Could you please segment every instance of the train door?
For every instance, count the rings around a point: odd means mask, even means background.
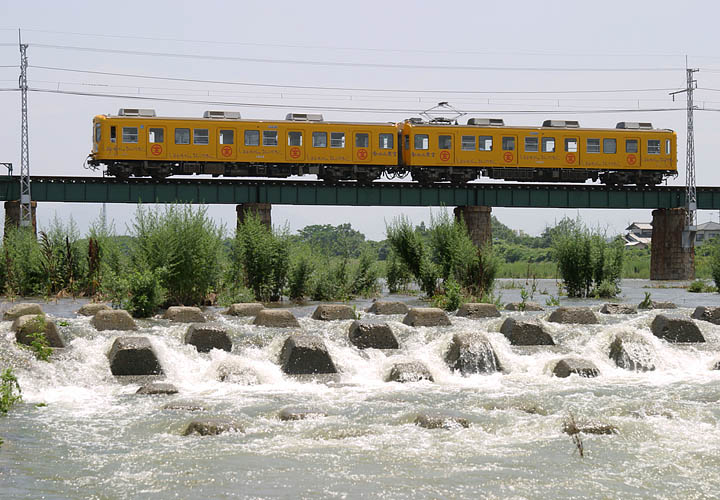
[[[236,135],[234,129],[225,129],[221,128],[218,132],[217,151],[217,159],[224,161],[231,161],[236,159],[237,150],[236,147]]]
[[[563,139],[563,145],[564,163],[568,166],[576,166],[580,165],[579,137],[573,136],[564,136]]]
[[[502,138],[501,150],[502,148],[501,164],[508,166],[513,166],[518,164],[517,145],[517,135],[503,135]]]
[[[355,131],[353,141],[353,161],[357,163],[367,163],[371,161],[371,153],[370,134],[366,131]]]
[[[438,154],[439,164],[443,165],[450,164],[454,164],[453,136],[449,134],[439,134],[438,137]]]
[[[625,139],[624,153],[624,161],[620,161],[622,165],[627,168],[638,168],[641,164],[641,156],[640,139],[637,137],[633,138],[629,138]]]
[[[148,127],[147,154],[148,159],[155,160],[166,159],[168,153],[166,145],[166,131],[165,127]]]
[[[290,162],[297,162],[304,161],[305,156],[303,136],[303,132],[298,130],[291,130],[287,132],[287,137],[286,160]]]

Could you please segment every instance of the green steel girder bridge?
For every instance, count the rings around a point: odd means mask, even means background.
[[[499,207],[631,209],[677,208],[685,206],[685,186],[640,187],[636,186],[609,187],[602,185],[576,184],[473,183],[460,186],[441,184],[426,186],[404,182],[376,182],[371,186],[363,186],[350,182],[329,186],[317,181],[304,181],[241,179],[174,178],[163,180],[144,178],[122,180],[106,177],[83,177],[37,176],[31,178],[32,200],[38,202],[104,203],[157,203],[184,202],[210,204],[264,203],[290,205],[401,206],[484,206]],[[697,187],[698,210],[720,210],[720,187]],[[20,198],[19,176],[0,176],[0,201],[14,201]]]

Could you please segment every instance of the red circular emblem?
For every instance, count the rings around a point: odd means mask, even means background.
[[[637,161],[637,159],[635,155],[633,154],[629,154],[627,157],[627,163],[630,165],[635,165]]]
[[[300,157],[301,156],[301,152],[300,148],[296,147],[292,147],[290,150],[290,156],[291,158],[296,159]]]
[[[232,148],[229,146],[224,146],[221,150],[221,152],[222,156],[227,157],[231,156],[232,152]]]
[[[153,144],[150,149],[151,153],[156,156],[161,154],[162,152],[162,146],[159,144]]]
[[[576,162],[576,157],[574,153],[567,153],[566,156],[566,162],[571,164]]]
[[[366,159],[368,155],[367,150],[363,149],[359,149],[357,152],[357,155],[358,159],[363,160],[365,160]]]
[[[450,158],[450,152],[446,150],[443,150],[440,154],[439,156],[442,161],[448,161]]]
[[[514,157],[513,153],[508,151],[504,153],[503,158],[506,163],[509,163],[513,161]]]

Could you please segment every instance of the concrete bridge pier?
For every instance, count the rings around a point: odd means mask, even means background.
[[[454,214],[456,219],[462,218],[465,222],[471,239],[478,248],[482,248],[486,244],[492,244],[491,213],[491,207],[487,206],[459,206],[454,209]]]
[[[5,215],[5,235],[7,233],[8,228],[13,227],[17,228],[20,224],[20,200],[16,201],[7,201],[4,203]],[[31,214],[32,228],[34,233],[37,234],[36,212],[37,202],[35,201],[31,201]]]
[[[653,218],[652,224],[653,228],[651,246],[651,257],[650,280],[689,280],[694,279],[695,275],[694,256],[695,258],[694,240],[691,239],[689,248],[683,247],[683,232],[685,225],[686,210],[682,208],[672,208],[668,209],[657,209],[652,212]]]
[[[272,229],[271,210],[272,205],[269,203],[245,203],[236,205],[237,221],[238,226],[243,223],[248,213],[257,215],[262,223],[270,229]]]

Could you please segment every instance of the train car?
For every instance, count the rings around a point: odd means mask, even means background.
[[[506,127],[502,119],[486,119],[470,118],[465,126],[446,121],[426,122],[416,119],[405,120],[400,129],[402,147],[401,164],[412,173],[413,179],[423,183],[442,181],[462,183],[484,176],[492,178],[521,181],[562,182],[583,182],[588,179],[597,180],[609,185],[633,184],[642,185],[657,185],[667,176],[677,174],[676,134],[672,130],[656,129],[649,123],[620,122],[614,129],[580,128],[577,121],[546,120],[541,127]]]
[[[93,149],[88,163],[94,167],[105,166],[109,175],[125,178],[132,176],[150,176],[160,179],[172,175],[203,174],[235,176],[286,177],[292,175],[315,174],[327,182],[352,179],[367,183],[380,177],[387,167],[398,165],[397,125],[393,124],[325,122],[321,115],[289,113],[284,121],[243,120],[237,112],[208,111],[200,118],[157,117],[153,110],[123,108],[117,115],[98,115],[93,120]]]

